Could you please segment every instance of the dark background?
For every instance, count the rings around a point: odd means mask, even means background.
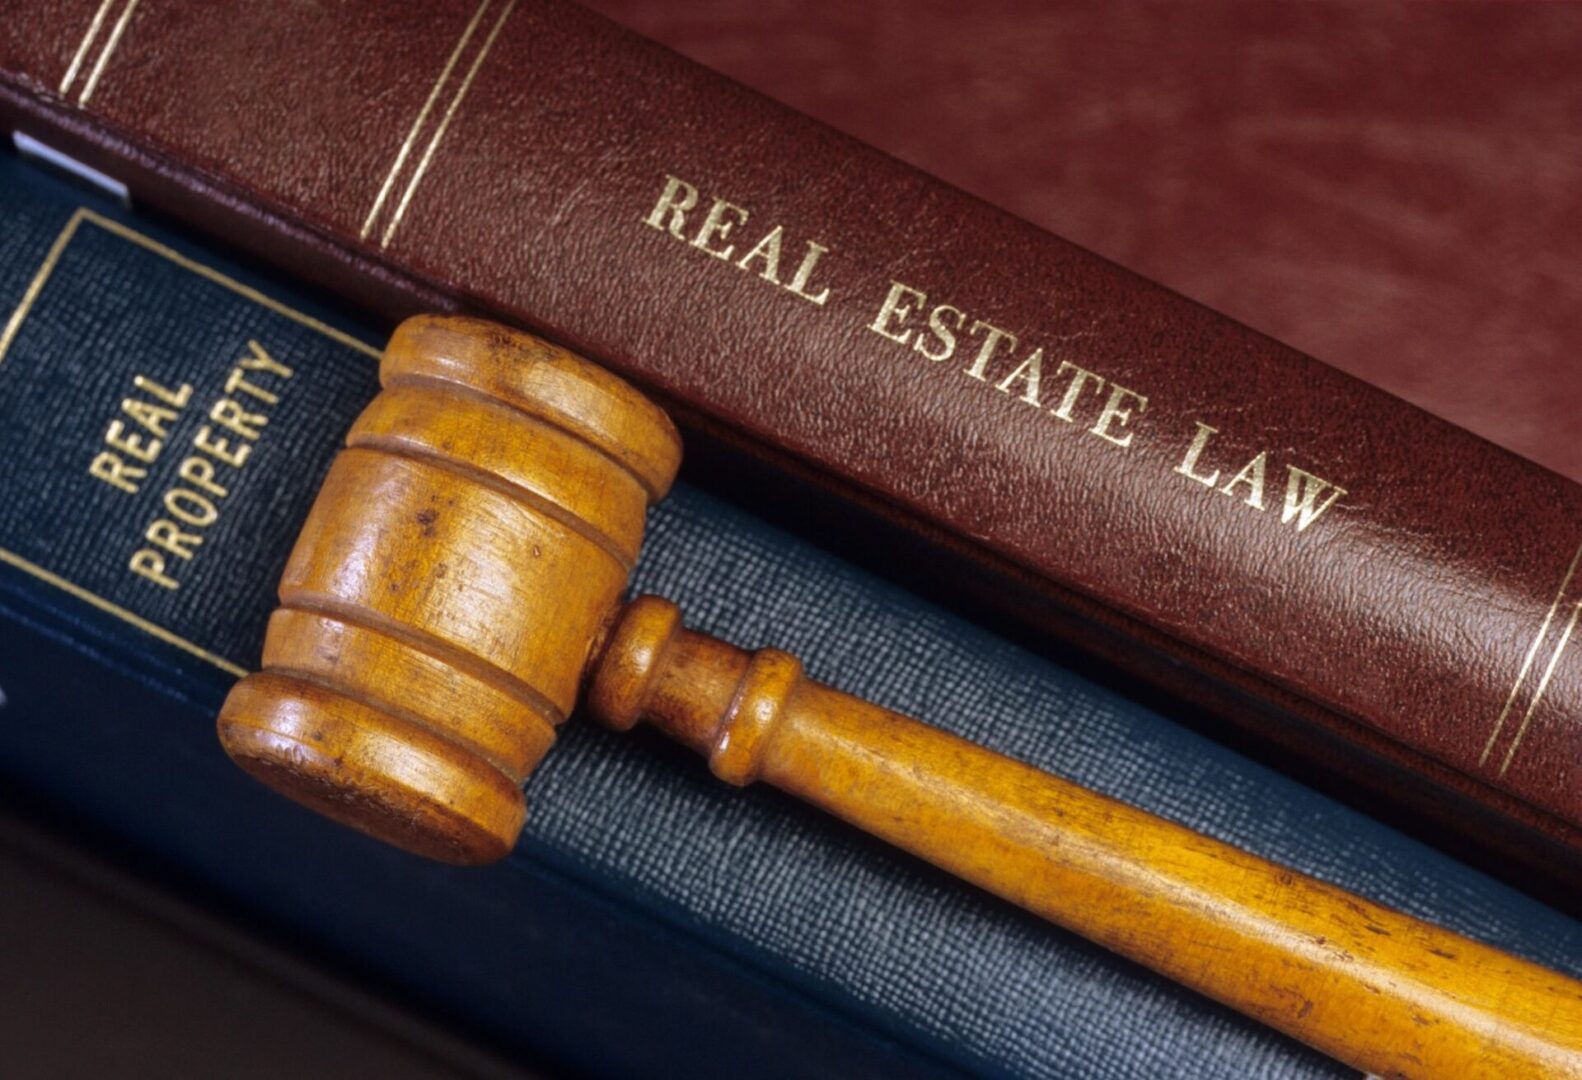
[[[674,48],[1056,232],[1581,481],[1582,371],[1582,64],[1582,7],[1568,5],[1328,3],[1065,4],[920,0],[702,0],[681,6],[645,0],[595,0],[592,6]],[[11,1076],[144,1075],[510,1075],[501,1063],[76,851],[51,833],[0,815],[0,1036]],[[72,1013],[93,1013],[92,1026],[51,1022]]]
[[[431,1024],[203,912],[188,901],[115,868],[111,852],[84,853],[78,840],[41,825],[19,807],[0,804],[0,1045],[5,1050],[0,1070],[9,1080],[88,1077],[224,1077],[230,1079],[325,1076],[387,1080],[448,1080],[462,1076],[525,1080],[532,1074],[481,1052]]]
[[[1582,476],[1582,74],[1582,4],[1335,2],[1050,3],[1045,0],[692,0],[593,0],[590,5],[629,27],[1042,226],[1564,474]]]

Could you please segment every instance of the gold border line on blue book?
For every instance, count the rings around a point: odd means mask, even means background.
[[[0,335],[0,366],[4,361],[24,322],[75,235],[84,223],[95,225],[274,312],[354,350],[376,359],[381,355],[379,349],[284,304],[133,229],[83,206],[75,210],[50,246],[48,252]],[[181,649],[239,678],[247,673],[246,668],[195,643],[1,546],[0,561],[25,573],[131,625],[161,641]]]

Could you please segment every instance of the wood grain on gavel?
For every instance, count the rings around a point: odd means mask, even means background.
[[[717,776],[736,785],[763,779],[957,875],[1360,1068],[1388,1077],[1582,1076],[1582,984],[1299,874],[807,679],[795,659],[772,648],[751,654],[681,627],[676,607],[651,596],[621,603],[649,505],[666,493],[680,461],[680,440],[664,413],[612,374],[531,336],[473,319],[421,317],[401,325],[385,350],[381,393],[356,422],[320,493],[284,575],[260,671],[235,686],[217,721],[229,754],[255,777],[343,822],[415,852],[460,864],[494,861],[512,849],[526,814],[522,786],[585,688],[589,714],[618,730],[648,722],[705,755]]]

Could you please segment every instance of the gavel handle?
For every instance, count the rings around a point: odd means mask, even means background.
[[[1479,1077],[1582,1076],[1582,983],[1349,894],[950,735],[803,678],[797,660],[774,649],[751,654],[681,627],[675,605],[646,596],[628,605],[609,634],[590,676],[588,702],[594,717],[617,729],[646,721],[706,755],[715,774],[737,785],[761,779],[998,895],[1360,1069],[1385,1077]]]

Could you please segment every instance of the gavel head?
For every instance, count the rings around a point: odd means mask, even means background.
[[[285,571],[267,634],[262,670],[236,684],[217,719],[219,736],[230,757],[260,781],[346,824],[420,854],[459,864],[494,861],[510,851],[526,817],[522,783],[553,742],[555,728],[571,710],[592,649],[616,610],[638,550],[647,507],[667,491],[680,460],[680,438],[663,412],[615,376],[538,338],[475,319],[420,316],[399,326],[383,354],[380,393],[356,421],[319,494]]]

